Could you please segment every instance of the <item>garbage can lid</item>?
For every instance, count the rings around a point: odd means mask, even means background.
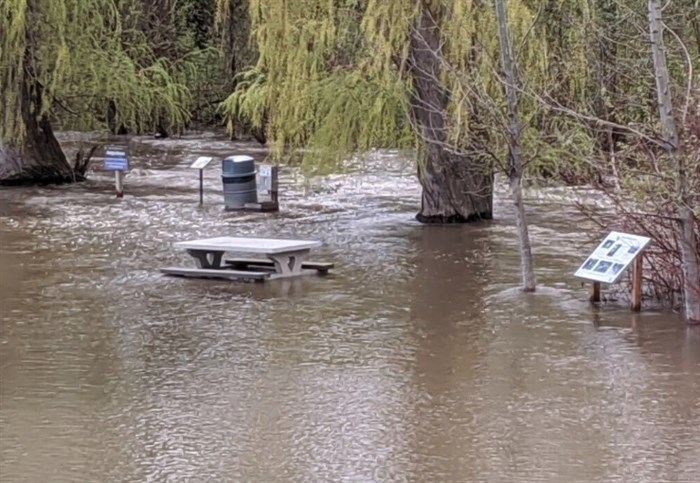
[[[241,162],[245,162],[254,161],[254,158],[244,155],[233,155],[235,156],[230,156],[224,159],[227,161],[231,161],[235,163]]]

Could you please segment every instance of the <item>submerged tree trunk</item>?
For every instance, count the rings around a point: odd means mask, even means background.
[[[664,27],[659,0],[649,0],[648,7],[650,35],[657,91],[658,102],[663,136],[668,154],[673,158],[677,173],[676,195],[678,202],[677,212],[680,224],[680,240],[682,260],[684,307],[687,320],[693,323],[700,323],[700,262],[697,255],[697,239],[694,231],[695,217],[692,206],[694,196],[688,186],[688,182],[684,155],[679,149],[679,136],[674,117],[668,70],[663,39],[663,31]]]
[[[26,50],[24,56],[24,67],[18,81],[22,85],[20,95],[20,106],[21,116],[17,119],[24,124],[24,134],[20,145],[6,142],[5,146],[0,148],[0,184],[38,184],[63,183],[82,180],[82,175],[77,178],[73,170],[69,165],[63,152],[55,136],[48,117],[39,113],[42,103],[43,90],[34,70],[35,60],[33,56],[33,41],[28,34]]]
[[[505,90],[507,102],[509,119],[508,146],[508,175],[510,182],[512,199],[516,209],[516,223],[519,240],[520,258],[522,281],[522,289],[527,292],[534,292],[536,288],[536,280],[534,270],[534,265],[522,192],[522,177],[523,171],[521,155],[521,127],[517,108],[516,75],[513,57],[510,44],[505,0],[496,0],[496,13],[498,25],[500,50],[503,70],[505,74]]]
[[[25,106],[23,110],[23,119],[26,129],[22,145],[18,147],[10,144],[0,147],[0,184],[10,185],[25,184],[43,184],[64,183],[83,180],[83,175],[76,176],[69,164],[54,134],[49,121],[46,117],[42,116],[38,119],[34,118],[30,108]],[[23,105],[28,102],[23,100]]]
[[[441,81],[441,64],[439,15],[422,2],[422,12],[416,26],[411,30],[408,63],[413,85],[411,100],[411,116],[414,127],[421,141],[418,163],[418,177],[423,189],[421,210],[416,218],[423,223],[460,223],[492,218],[493,206],[493,177],[489,162],[479,155],[464,155],[448,148],[448,128],[446,120],[448,113],[449,96]]]

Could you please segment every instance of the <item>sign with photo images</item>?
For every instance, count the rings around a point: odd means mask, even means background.
[[[575,274],[576,277],[583,278],[588,280],[610,284],[616,283],[626,269],[650,242],[649,238],[640,236],[612,231],[582,264]]]

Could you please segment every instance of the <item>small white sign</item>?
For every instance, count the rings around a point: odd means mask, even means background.
[[[258,169],[258,191],[272,191],[272,165],[260,165]]]
[[[261,165],[260,164],[259,169],[260,176],[269,177],[273,176],[272,175],[272,165]]]
[[[193,169],[204,169],[213,159],[213,157],[200,157],[188,168]]]
[[[635,258],[640,254],[650,241],[650,238],[612,231],[583,263],[574,275],[577,277],[609,284],[615,283]]]

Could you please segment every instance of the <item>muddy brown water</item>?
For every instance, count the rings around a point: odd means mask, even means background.
[[[256,145],[230,143],[212,134],[175,140],[131,139],[132,163],[125,200],[113,199],[111,179],[96,166],[90,182],[77,186],[0,190],[0,482],[164,481],[539,482],[700,482],[700,331],[686,327],[675,314],[654,309],[630,315],[623,301],[594,309],[586,301],[587,290],[571,275],[591,247],[582,221],[573,208],[551,196],[530,202],[533,241],[541,291],[533,296],[518,292],[518,263],[512,212],[504,197],[497,198],[495,222],[467,226],[427,227],[413,221],[420,194],[410,164],[398,153],[377,153],[346,174],[308,179],[289,169],[282,174],[282,211],[278,214],[242,214],[223,211],[218,167],[207,170],[205,207],[197,207],[197,174],[185,167],[199,155],[250,154],[262,160],[266,152]],[[325,243],[315,256],[338,264],[332,276],[259,285],[165,278],[157,268],[190,262],[169,247],[174,241],[218,235],[317,238]],[[64,146],[74,149],[79,136],[65,134]]]

